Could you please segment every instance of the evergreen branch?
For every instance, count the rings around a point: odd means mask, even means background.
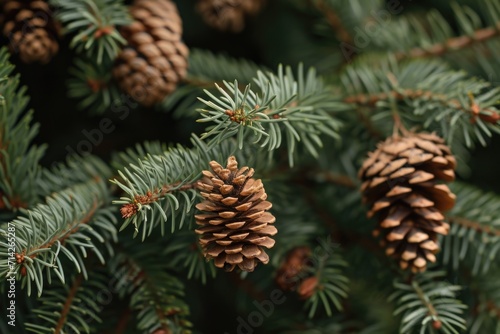
[[[114,169],[121,169],[133,164],[142,159],[148,155],[161,155],[168,151],[169,146],[163,143],[156,141],[152,142],[145,142],[141,144],[137,144],[133,147],[129,148],[122,152],[114,153],[112,158],[111,165]]]
[[[142,240],[151,234],[155,226],[161,223],[161,235],[165,234],[165,224],[171,216],[171,232],[173,233],[177,226],[180,230],[185,223],[190,223],[193,218],[194,203],[199,193],[194,188],[194,184],[201,175],[201,171],[207,168],[209,162],[220,157],[225,160],[235,149],[230,140],[219,147],[208,148],[201,140],[193,136],[192,141],[195,147],[191,149],[187,149],[180,145],[170,148],[160,155],[149,155],[136,163],[118,172],[121,178],[110,180],[124,191],[127,197],[123,197],[112,203],[121,205],[122,216],[125,220],[119,229],[123,231],[131,222],[135,228],[135,235],[139,234],[139,229],[142,225]]]
[[[472,317],[469,318],[469,334],[493,333],[497,332],[500,325],[500,285],[499,281],[494,279],[492,281],[491,277],[498,277],[498,270],[483,276],[476,280],[471,284],[471,288],[475,304],[473,311]]]
[[[245,59],[238,59],[222,54],[215,54],[208,50],[197,49],[195,48],[190,50],[188,72],[185,81],[188,84],[203,88],[212,88],[214,81],[222,85],[223,81],[236,80],[242,85],[240,88],[244,88],[247,84],[251,83],[255,75],[259,71],[266,72],[270,71],[266,67],[260,66],[253,62]]]
[[[498,19],[500,12],[500,6],[493,0],[483,0],[478,3],[482,7],[479,13],[467,6],[463,6],[453,3],[452,5],[459,31],[457,36],[455,26],[444,17],[436,10],[431,10],[425,15],[417,17],[413,15],[401,16],[389,22],[385,21],[378,24],[377,37],[373,42],[379,50],[392,50],[394,56],[398,59],[448,56],[461,57],[460,52],[475,48],[479,45],[484,44],[499,37],[499,24]],[[479,15],[483,14],[483,20]]]
[[[246,84],[250,83],[258,71],[269,71],[266,67],[258,65],[251,61],[244,59],[235,58],[222,54],[215,54],[210,51],[195,48],[190,49],[189,60],[189,66],[187,75],[183,80],[184,85],[175,90],[170,96],[161,103],[161,110],[173,110],[175,118],[188,117],[196,118],[198,114],[197,110],[204,106],[197,98],[200,94],[201,89],[215,90],[214,83],[222,86],[224,80],[237,80],[239,83],[239,88],[244,89]]]
[[[127,9],[122,0],[77,0],[71,1],[51,0],[50,3],[58,9],[56,16],[63,24],[67,34],[75,34],[69,46],[75,48],[77,52],[83,53],[89,58],[96,61],[98,65],[105,63],[110,63],[115,59],[121,48],[126,42],[117,29],[117,27],[129,25],[132,22]]]
[[[79,100],[78,107],[82,110],[88,110],[94,114],[99,114],[104,112],[110,108],[119,98],[120,91],[112,76],[112,63],[95,64],[93,60],[83,59],[76,58],[73,66],[69,70],[71,77],[68,82],[68,96],[75,99]]]
[[[121,273],[116,289],[122,297],[130,296],[130,308],[137,313],[137,330],[151,332],[160,328],[167,332],[187,334],[191,332],[187,329],[193,325],[184,318],[189,314],[188,306],[182,301],[183,295],[183,284],[168,272],[174,268],[168,261],[159,261],[150,256],[151,252],[145,252],[142,245],[129,239],[122,243],[123,249],[110,263],[112,272]],[[160,245],[157,241],[156,245]]]
[[[495,27],[489,27],[475,30],[472,35],[469,34],[456,37],[452,37],[447,40],[440,43],[436,43],[430,46],[424,48],[418,47],[413,48],[406,52],[403,51],[395,53],[395,57],[399,60],[407,58],[439,57],[451,52],[462,51],[460,50],[468,48],[476,44],[484,43],[492,39],[500,36],[500,23],[499,21]]]
[[[305,189],[298,188],[286,180],[287,181],[277,181],[272,178],[266,184],[268,196],[273,199],[273,213],[276,217],[276,226],[280,232],[275,236],[276,244],[281,245],[280,247],[275,247],[269,250],[271,264],[278,269],[290,250],[294,248],[315,243],[319,238],[323,238],[325,234],[325,229],[321,220],[316,218],[322,214],[303,197],[308,197]],[[297,193],[304,193],[306,196],[296,196]],[[311,187],[306,188],[311,192]],[[282,222],[288,222],[283,224]]]
[[[361,94],[345,97],[343,102],[371,107],[375,107],[379,101],[398,100],[403,100],[426,99],[441,103],[445,107],[451,107],[470,115],[470,122],[475,123],[477,118],[478,118],[487,123],[497,124],[500,120],[500,116],[499,111],[495,108],[482,108],[473,100],[470,101],[470,105],[464,105],[460,100],[451,98],[444,94],[435,93],[430,91],[406,89],[396,91],[395,90],[387,92],[371,94]]]
[[[333,244],[329,238],[320,245],[316,247],[311,258],[312,265],[310,270],[318,280],[317,284],[314,288],[314,292],[310,298],[306,302],[305,307],[309,309],[308,315],[311,319],[318,310],[318,306],[322,305],[326,312],[327,316],[332,316],[332,305],[341,312],[343,308],[341,302],[342,299],[347,298],[349,289],[349,280],[343,272],[345,268],[348,264],[340,255],[337,251],[339,245]]]
[[[451,227],[449,236],[443,239],[443,262],[452,265],[453,269],[457,270],[461,263],[465,261],[468,266],[472,267],[472,272],[475,276],[480,273],[485,274],[493,267],[499,267],[498,256],[500,248],[500,221],[499,217],[500,197],[492,193],[488,193],[464,183],[454,183],[451,187],[452,191],[457,195],[457,202],[454,208],[449,212],[448,217]]]
[[[68,294],[65,302],[62,308],[62,310],[61,314],[54,331],[55,334],[61,333],[62,330],[67,319],[68,314],[70,310],[70,308],[74,300],[75,296],[77,292],[80,287],[83,280],[83,276],[82,275],[78,275],[73,284]]]
[[[416,275],[411,282],[394,282],[395,292],[390,296],[389,300],[397,302],[398,307],[394,312],[395,315],[402,315],[402,320],[400,329],[400,333],[411,333],[415,332],[424,333],[435,333],[435,330],[440,330],[446,334],[457,334],[466,329],[465,325],[465,321],[461,316],[466,306],[456,299],[456,292],[460,291],[461,287],[452,285],[447,282],[440,280],[444,276],[444,272],[427,272]]]
[[[110,169],[105,162],[95,156],[89,155],[84,157],[76,156],[68,156],[65,163],[53,163],[50,169],[46,168],[42,169],[38,181],[37,187],[41,197],[43,197],[70,187],[78,183],[83,183],[92,179],[96,180],[101,178],[104,179],[110,178],[112,174]]]
[[[0,253],[2,257],[0,264],[0,276],[4,277],[9,273],[16,273],[18,278],[22,278],[22,285],[27,287],[27,293],[31,296],[32,282],[35,282],[39,297],[43,290],[43,276],[42,271],[46,269],[47,277],[50,283],[52,273],[56,274],[59,279],[64,283],[64,269],[59,255],[64,254],[86,278],[87,274],[83,260],[87,255],[87,249],[92,249],[103,264],[105,260],[97,245],[108,243],[116,239],[116,230],[114,226],[114,218],[109,208],[104,207],[108,200],[109,194],[102,179],[94,179],[83,183],[78,183],[47,198],[46,203],[38,205],[13,221],[16,231],[15,249],[17,254],[9,254],[7,243],[0,242]],[[7,238],[7,229],[1,229],[0,234]],[[15,260],[14,270],[10,270],[10,265]]]
[[[312,69],[304,76],[303,67],[299,66],[297,80],[295,79],[290,66],[285,69],[280,65],[277,75],[270,73],[266,74],[259,72],[254,80],[260,95],[247,86],[243,92],[239,90],[237,80],[233,84],[224,82],[225,89],[221,87],[216,86],[222,96],[218,98],[208,91],[204,90],[211,100],[199,99],[209,108],[200,110],[202,117],[197,121],[202,122],[214,122],[216,125],[209,126],[201,139],[210,138],[209,146],[215,145],[230,137],[236,137],[240,150],[248,140],[271,152],[281,147],[283,137],[286,138],[289,162],[293,166],[294,157],[297,143],[301,142],[309,153],[317,158],[318,154],[316,147],[322,147],[321,135],[338,138],[339,121],[333,118],[331,112],[345,110],[345,105],[332,96],[329,90],[316,75]]]
[[[38,164],[45,151],[45,146],[37,147],[30,144],[38,132],[38,124],[32,124],[33,111],[25,112],[29,98],[25,95],[26,87],[19,88],[19,76],[7,78],[15,68],[8,61],[9,54],[6,48],[1,48],[0,53],[0,108],[0,209],[16,210],[20,208],[27,208],[38,201],[37,193],[31,190],[36,188],[38,173]]]
[[[187,278],[190,279],[192,278],[200,280],[205,285],[208,277],[215,278],[217,271],[212,261],[207,261],[202,254],[196,234],[189,230],[190,231],[179,231],[174,238],[170,239],[168,244],[162,253],[165,258],[171,259],[170,263],[173,268],[182,268],[187,271]]]
[[[441,61],[413,61],[398,63],[392,58],[369,64],[363,59],[358,58],[358,64],[347,69],[341,79],[346,93],[343,101],[358,105],[364,105],[376,112],[372,117],[377,126],[385,128],[385,132],[391,132],[386,120],[393,117],[395,107],[398,111],[403,120],[408,126],[417,125],[432,130],[436,130],[447,139],[450,144],[454,140],[469,147],[473,145],[473,140],[479,141],[482,145],[486,145],[486,137],[490,137],[494,133],[500,133],[500,116],[497,106],[500,99],[500,87],[492,88],[488,82],[478,79],[469,77],[466,73],[450,70]],[[372,69],[377,64],[377,69]]]
[[[71,286],[59,282],[51,286],[51,289],[43,294],[43,304],[32,312],[38,316],[38,321],[26,324],[27,330],[40,334],[57,333],[67,333],[71,332],[80,333],[92,333],[91,321],[102,322],[99,315],[102,307],[98,303],[97,297],[101,291],[108,291],[107,286],[107,280],[110,278],[99,270],[92,272],[89,280],[85,280],[83,274],[78,274],[71,279]]]

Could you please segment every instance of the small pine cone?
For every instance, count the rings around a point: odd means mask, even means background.
[[[25,63],[31,63],[38,62],[44,64],[48,63],[59,50],[59,46],[57,39],[59,27],[53,19],[53,15],[46,1],[30,0],[6,0],[0,2],[1,11],[0,18],[0,24],[2,28],[3,35],[9,39],[9,45],[11,53],[18,53],[21,60]]]
[[[359,176],[363,182],[361,188],[363,195],[363,201],[371,205],[371,209],[368,213],[368,218],[378,213],[379,219],[379,228],[373,233],[377,235],[385,232],[385,239],[381,242],[386,248],[386,254],[399,259],[401,269],[409,268],[414,272],[423,272],[426,268],[427,262],[435,262],[438,249],[437,234],[447,235],[450,226],[445,222],[442,212],[451,209],[454,205],[456,197],[445,184],[440,184],[439,180],[449,182],[455,179],[454,169],[456,165],[456,161],[449,148],[440,137],[433,133],[407,133],[403,137],[394,136],[379,144],[376,151],[370,153],[360,169]]]
[[[219,30],[237,33],[243,30],[246,16],[255,14],[259,12],[264,2],[263,0],[198,0],[197,9],[206,23],[211,26]]]
[[[236,265],[242,270],[252,272],[259,261],[267,265],[269,258],[263,247],[270,248],[274,246],[275,241],[269,237],[277,234],[277,229],[272,225],[275,221],[275,217],[267,211],[273,206],[267,200],[267,195],[260,179],[256,180],[252,178],[254,172],[253,168],[244,167],[238,170],[237,161],[233,155],[228,159],[226,169],[214,161],[210,162],[210,166],[213,172],[203,170],[203,178],[198,182],[197,186],[205,200],[196,205],[197,209],[204,212],[195,216],[197,224],[201,226],[196,232],[201,235],[200,241],[205,257],[209,259],[214,258],[216,267],[224,268],[228,271],[232,271]]]
[[[305,271],[307,267],[311,266],[311,255],[312,253],[310,248],[306,246],[303,246],[292,249],[294,250],[290,251],[285,260],[281,265],[276,274],[276,282],[280,289],[285,291],[294,290],[300,282],[303,277],[301,277]]]
[[[122,89],[143,105],[149,107],[160,102],[176,89],[177,84],[185,77],[187,70],[187,59],[189,51],[181,39],[182,35],[182,23],[175,4],[170,0],[136,0],[130,8],[130,13],[135,21],[130,25],[122,28],[121,32],[128,44],[118,56],[112,73]]]

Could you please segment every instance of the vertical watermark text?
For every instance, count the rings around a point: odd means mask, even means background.
[[[16,293],[16,285],[15,272],[16,260],[15,253],[16,255],[15,242],[15,226],[13,222],[9,222],[7,227],[8,261],[9,272],[7,274],[7,295],[8,299],[7,310],[8,325],[15,327],[16,313],[15,299]]]

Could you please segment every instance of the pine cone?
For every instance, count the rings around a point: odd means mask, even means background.
[[[11,0],[0,1],[1,9],[0,23],[3,33],[9,40],[9,45],[11,53],[18,53],[21,60],[26,63],[38,62],[44,64],[49,62],[59,49],[57,39],[59,28],[53,19],[53,15],[46,1]]]
[[[129,43],[118,56],[113,72],[115,78],[122,89],[140,103],[146,106],[151,106],[162,101],[168,95],[176,89],[177,83],[185,77],[187,69],[187,59],[189,51],[181,39],[182,33],[182,23],[175,4],[169,0],[136,0],[130,8],[130,13],[135,21],[129,26],[122,28],[121,33]]]
[[[197,224],[202,226],[195,232],[202,235],[200,241],[205,257],[209,259],[214,258],[216,267],[224,268],[228,271],[232,271],[236,265],[242,270],[252,272],[259,261],[267,265],[269,258],[263,247],[270,248],[274,246],[275,241],[269,237],[277,234],[277,229],[272,225],[275,221],[275,217],[267,211],[273,206],[267,200],[267,195],[260,179],[256,180],[252,178],[254,172],[253,168],[244,167],[238,170],[236,158],[232,156],[228,159],[226,169],[214,161],[210,162],[210,166],[213,172],[203,171],[203,178],[198,182],[197,186],[205,200],[196,205],[197,209],[204,212],[195,216]]]
[[[433,133],[408,133],[402,137],[394,136],[379,144],[377,150],[369,155],[359,172],[359,176],[363,182],[361,187],[364,202],[372,205],[368,215],[370,217],[377,213],[379,217],[379,227],[373,234],[377,235],[385,231],[385,240],[381,242],[386,248],[386,254],[399,259],[401,269],[409,268],[414,272],[420,272],[426,269],[427,262],[435,262],[438,249],[437,234],[447,235],[450,226],[444,221],[443,211],[451,209],[455,202],[455,196],[446,185],[440,184],[439,180],[448,182],[454,180],[455,174],[456,161],[442,139]]]
[[[222,31],[229,31],[235,33],[239,32],[244,28],[245,18],[246,16],[256,14],[261,8],[264,2],[263,0],[199,0],[197,4],[197,9],[206,23],[215,28]]]
[[[304,277],[301,277],[307,267],[311,265],[311,260],[310,258],[312,253],[310,248],[306,246],[301,246],[303,247],[298,247],[289,252],[285,260],[281,265],[276,274],[276,283],[281,289],[285,291],[294,290],[300,282]]]

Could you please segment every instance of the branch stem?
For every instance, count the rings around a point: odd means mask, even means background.
[[[396,53],[396,58],[399,60],[411,58],[438,57],[451,52],[455,52],[469,47],[475,44],[483,43],[493,38],[500,36],[500,23],[499,21],[495,27],[489,27],[477,30],[471,35],[465,35],[451,38],[441,43],[437,43],[427,48],[423,48],[417,47],[405,52],[404,51]]]
[[[54,331],[54,334],[59,334],[61,333],[63,328],[66,321],[67,316],[70,311],[73,301],[78,290],[81,285],[83,280],[83,277],[80,273],[75,280],[70,290],[62,309],[58,322]]]
[[[489,108],[481,108],[472,100],[470,106],[466,107],[457,99],[450,99],[446,94],[437,94],[431,91],[419,90],[406,89],[402,90],[378,93],[372,94],[360,94],[348,96],[344,98],[344,102],[352,104],[373,107],[380,101],[385,101],[393,99],[399,100],[425,98],[439,102],[445,106],[449,106],[470,114],[472,123],[478,118],[487,123],[496,124],[500,119],[500,114],[497,110]]]

